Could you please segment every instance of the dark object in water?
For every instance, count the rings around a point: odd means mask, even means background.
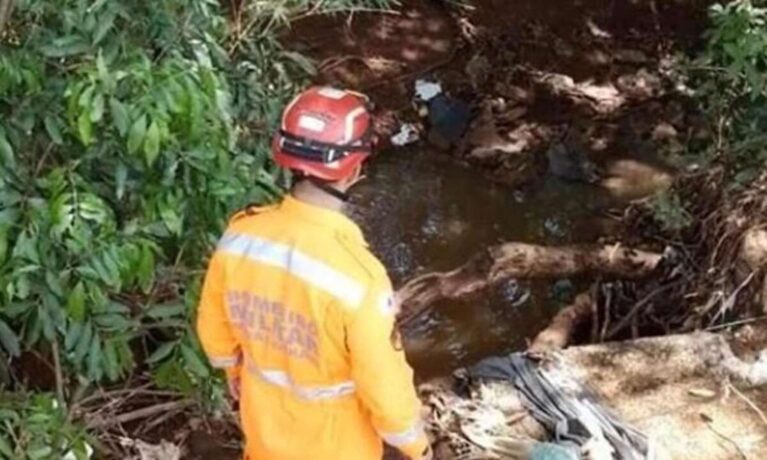
[[[566,385],[555,385],[543,371],[528,357],[522,353],[515,353],[505,357],[494,357],[486,359],[469,369],[469,373],[472,378],[511,381],[522,396],[523,403],[532,416],[553,435],[553,442],[567,449],[577,446],[579,450],[597,446],[612,451],[612,458],[619,460],[651,460],[654,456],[645,435],[621,421],[607,409],[602,407],[593,391],[570,378],[566,378]]]
[[[586,155],[580,148],[569,147],[562,142],[556,142],[547,149],[548,167],[549,172],[554,176],[565,180],[577,182],[596,183],[600,178],[597,167]]]
[[[440,93],[427,101],[429,132],[428,136],[430,141],[440,147],[446,148],[455,145],[463,136],[467,128],[471,115],[471,110],[468,104],[458,99],[451,97],[444,93]]]

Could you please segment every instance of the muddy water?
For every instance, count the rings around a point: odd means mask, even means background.
[[[589,224],[591,218],[609,204],[605,193],[598,188],[583,184],[567,183],[551,178],[526,191],[512,190],[491,184],[478,172],[452,163],[442,156],[409,148],[382,154],[370,167],[367,180],[354,190],[353,215],[362,226],[374,252],[382,259],[396,285],[420,273],[455,268],[481,249],[505,241],[518,241],[551,244],[592,241],[597,235],[596,227]],[[423,378],[447,373],[482,357],[523,348],[526,341],[541,329],[563,304],[578,284],[577,280],[554,283],[512,282],[465,304],[441,305],[404,333],[406,352],[418,375]]]

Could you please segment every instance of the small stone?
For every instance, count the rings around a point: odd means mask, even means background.
[[[678,136],[678,132],[674,126],[670,124],[665,122],[660,122],[653,130],[652,135],[652,139],[657,142],[666,141],[674,139]]]
[[[706,399],[715,397],[716,396],[716,392],[706,389],[691,389],[687,392],[692,396],[693,396],[701,398],[706,398]]]

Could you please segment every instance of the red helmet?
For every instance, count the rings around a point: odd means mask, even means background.
[[[300,172],[308,176],[330,181],[337,181],[352,175],[357,168],[372,152],[371,117],[366,105],[366,98],[361,94],[329,87],[312,87],[297,96],[286,108],[283,114],[281,126],[274,137],[272,147],[277,165]]]

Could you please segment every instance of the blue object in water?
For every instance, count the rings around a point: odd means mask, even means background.
[[[530,452],[529,460],[579,460],[579,455],[571,449],[552,443],[538,443],[533,446]]]
[[[469,105],[462,101],[451,97],[444,93],[440,93],[431,99],[427,101],[428,111],[428,118],[431,132],[430,134],[441,142],[447,144],[454,144],[462,137],[467,128],[471,113]]]

